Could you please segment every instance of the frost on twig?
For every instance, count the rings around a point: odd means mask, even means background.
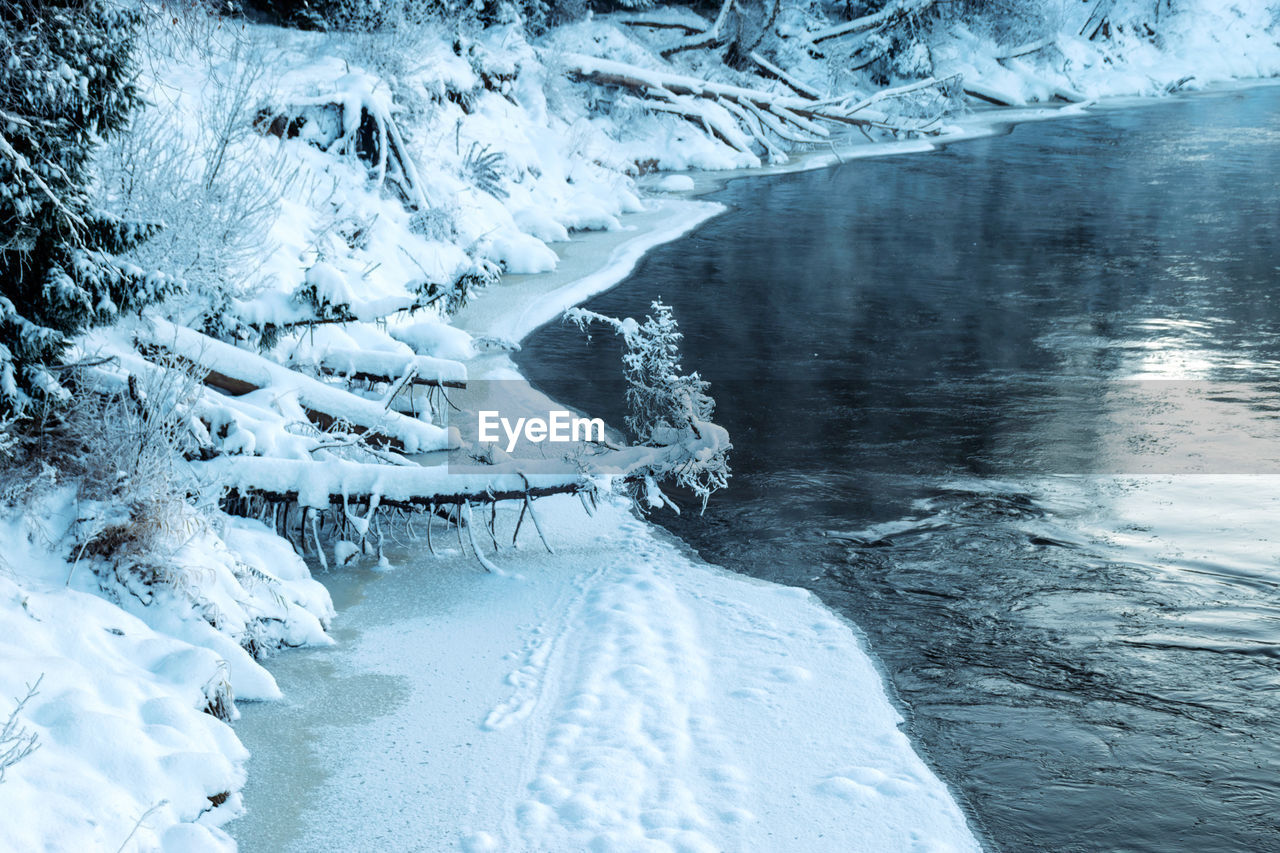
[[[28,686],[26,695],[17,702],[0,731],[0,784],[4,781],[7,770],[32,754],[39,746],[38,735],[21,724],[19,716],[28,702],[37,694],[43,675]]]

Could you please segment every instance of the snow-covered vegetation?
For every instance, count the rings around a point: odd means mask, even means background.
[[[633,446],[597,446],[585,465],[555,471],[465,446],[448,413],[509,341],[500,329],[460,330],[450,320],[475,300],[503,301],[504,275],[547,273],[574,232],[615,229],[646,207],[645,188],[680,193],[693,185],[682,176],[655,183],[649,172],[777,165],[808,151],[949,135],[971,109],[1127,94],[1157,96],[1229,79],[1280,75],[1275,4],[1181,0],[800,2],[796,0],[735,0],[684,7],[651,2],[366,0],[153,3],[118,0],[0,0],[0,482],[4,547],[0,576],[0,845],[29,849],[230,849],[220,826],[239,812],[245,754],[230,727],[238,701],[280,697],[263,660],[278,649],[325,643],[333,605],[307,566],[378,557],[388,514],[422,512],[465,530],[482,565],[477,506],[507,500],[532,515],[535,497],[617,489],[648,510],[727,485],[729,438],[716,426],[706,384],[679,362],[677,329],[666,305],[645,321],[611,320],[626,338]]]

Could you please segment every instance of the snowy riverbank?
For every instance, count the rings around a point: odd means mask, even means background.
[[[622,506],[607,504],[589,519],[575,498],[555,498],[545,514],[554,556],[542,552],[536,540],[494,556],[510,577],[485,575],[456,546],[438,560],[423,556],[419,547],[392,552],[393,570],[340,581],[339,647],[294,653],[277,665],[287,702],[247,709],[238,729],[249,748],[264,750],[249,763],[248,816],[230,827],[245,850],[311,850],[319,846],[491,850],[974,850],[979,848],[945,787],[914,752],[855,633],[806,592],[743,578],[702,564]],[[501,512],[500,529],[509,532],[515,514]]]
[[[420,542],[388,552],[393,569],[338,582],[338,648],[296,652],[276,665],[287,705],[248,708],[237,730],[249,748],[268,753],[249,762],[248,815],[229,827],[244,849],[309,850],[322,841],[352,847],[373,839],[393,849],[424,842],[432,849],[505,850],[975,850],[980,848],[946,787],[915,754],[856,631],[805,591],[755,581],[702,563],[658,528],[633,516],[626,500],[610,501],[590,518],[576,498],[558,497],[538,505],[554,556],[526,532],[520,550],[504,549],[491,557],[504,574],[483,575],[465,549],[436,545],[442,557],[427,556]],[[556,273],[506,277],[456,316],[455,325],[474,335],[517,339],[623,279],[648,249],[678,237],[721,209],[712,203],[653,199],[649,211],[623,216],[621,230],[593,233],[561,246]],[[517,375],[506,354],[481,354],[467,365],[473,379],[510,378]],[[508,542],[519,508],[499,508],[498,540]],[[299,750],[310,773],[298,780]]]
[[[557,556],[503,550],[493,558],[507,574],[489,577],[460,550],[436,560],[386,547],[395,571],[375,573],[376,555],[318,525],[323,512],[364,545],[381,493],[367,487],[359,509],[320,491],[236,508],[218,505],[229,482],[201,476],[242,467],[320,473],[357,466],[370,484],[386,470],[417,472],[393,451],[441,450],[454,439],[428,412],[445,373],[479,379],[515,376],[502,347],[625,275],[646,250],[695,226],[718,208],[680,197],[689,181],[657,182],[650,170],[741,168],[771,157],[734,148],[703,123],[577,78],[561,61],[570,52],[623,56],[643,73],[707,73],[796,104],[777,79],[681,55],[663,59],[662,29],[642,35],[621,16],[588,16],[533,43],[517,21],[469,31],[362,36],[292,30],[164,10],[148,20],[139,82],[151,105],[100,152],[96,204],[123,217],[167,222],[128,262],[186,276],[188,294],[155,308],[156,327],[128,318],[87,335],[70,355],[94,362],[84,380],[117,404],[110,429],[90,411],[89,473],[16,467],[0,529],[9,544],[0,571],[0,719],[43,676],[15,723],[40,746],[9,771],[0,792],[1,849],[229,850],[226,825],[247,807],[245,849],[273,849],[332,822],[350,845],[575,849],[585,846],[771,849],[969,849],[977,846],[948,792],[914,754],[855,633],[805,594],[740,579],[700,564],[610,501],[589,521],[574,498],[537,504]],[[979,91],[1020,103],[1040,102],[1068,83],[1087,96],[1168,92],[1208,43],[1197,82],[1280,71],[1280,48],[1248,37],[1259,16],[1241,14],[1212,39],[1184,26],[1175,56],[1142,45],[1112,49],[1069,34],[1051,50],[1006,68],[994,36],[940,32],[938,75],[963,74]],[[928,139],[878,139],[843,151],[841,139],[753,172],[832,165],[853,156],[928,151],[1021,120],[1070,114],[1078,105],[957,119]],[[165,412],[174,441],[142,467],[134,421],[147,401]],[[239,700],[261,726],[274,715],[284,728],[250,745],[279,771],[256,772],[232,727]],[[338,589],[347,573],[369,581],[338,612],[294,547],[344,566],[325,578]],[[878,99],[881,85],[797,56],[797,72],[826,87]],[[306,741],[289,741],[289,712],[318,713]],[[217,378],[185,372],[203,357],[219,357]],[[673,192],[660,202],[639,197],[652,181]],[[315,810],[258,830],[298,804]],[[90,500],[76,478],[109,484]],[[324,784],[298,789],[300,766]]]

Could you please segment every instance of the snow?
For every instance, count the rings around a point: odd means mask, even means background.
[[[66,535],[87,510],[68,490],[57,490],[24,513],[10,511],[0,522],[5,551],[0,561],[0,717],[40,678],[38,690],[19,721],[40,738],[37,751],[8,770],[0,789],[0,850],[95,850],[222,851],[234,844],[220,827],[240,812],[247,753],[228,724],[202,710],[216,697],[280,697],[273,677],[236,642],[252,635],[262,647],[332,644],[324,629],[334,612],[329,596],[287,544],[257,522],[221,517],[221,532],[201,523],[171,556],[173,575],[169,583],[127,587],[115,575],[98,573],[87,557],[73,566]],[[224,628],[216,632],[195,609],[219,613]],[[151,605],[143,606],[138,595],[152,595]]]
[[[696,188],[693,179],[686,175],[670,175],[664,177],[657,182],[654,187],[658,191],[671,193],[682,192],[691,192]]]
[[[393,324],[388,331],[394,339],[408,345],[415,353],[438,358],[462,362],[468,360],[476,355],[471,336],[464,331],[453,326],[438,322],[426,321],[397,326]]]
[[[307,742],[329,772],[233,827],[246,849],[360,848],[372,839],[433,839],[440,850],[651,850],[960,851],[980,849],[953,798],[913,751],[865,650],[853,630],[804,591],[751,580],[700,563],[621,504],[606,503],[589,519],[576,499],[557,496],[536,504],[556,555],[545,554],[526,522],[518,550],[485,551],[508,576],[488,575],[457,549],[430,563],[431,584],[410,566],[362,582],[343,618],[352,638],[329,652],[293,655],[280,668],[324,666],[334,680],[366,676],[361,698],[286,678],[287,689],[300,691],[292,711],[252,711],[238,724],[247,742]],[[359,726],[336,730],[312,710],[317,702],[356,703],[369,710]],[[252,767],[258,784],[274,787],[295,770],[291,758],[268,756]],[[499,542],[509,542],[516,512],[499,511]],[[390,553],[392,563],[420,561],[416,548]],[[294,837],[280,837],[277,823],[299,828]]]
[[[402,568],[367,583],[367,599],[341,611],[342,644],[331,648],[332,601],[289,544],[263,524],[211,511],[182,517],[149,582],[132,566],[85,558],[67,580],[80,510],[68,491],[46,505],[7,512],[0,525],[0,717],[42,672],[46,678],[23,716],[42,748],[11,771],[0,789],[0,849],[117,849],[138,825],[129,846],[141,850],[230,850],[223,824],[241,811],[246,754],[232,729],[201,709],[217,698],[280,700],[248,711],[241,727],[265,768],[241,830],[247,849],[394,848],[408,838],[468,849],[974,850],[978,846],[952,797],[913,751],[857,634],[804,592],[746,580],[700,563],[615,503],[588,520],[575,497],[538,500],[538,515],[558,554],[546,555],[526,522],[520,549],[484,554],[492,575],[457,551],[428,563],[419,544],[393,555]],[[132,153],[195,170],[164,179],[140,200],[187,219],[149,250],[190,276],[194,297],[165,309],[178,324],[194,321],[212,295],[236,347],[161,321],[143,336],[262,389],[236,398],[205,392],[191,412],[221,458],[193,465],[215,493],[230,485],[298,492],[303,506],[323,507],[346,493],[395,499],[562,485],[577,477],[523,460],[484,472],[362,464],[317,451],[317,438],[291,431],[311,406],[400,440],[410,453],[457,446],[458,433],[287,368],[452,380],[517,377],[502,349],[626,276],[648,249],[684,234],[722,209],[710,202],[640,197],[634,176],[653,170],[733,170],[760,164],[684,118],[647,111],[634,97],[599,106],[595,89],[565,79],[564,66],[665,75],[696,88],[708,77],[724,92],[763,89],[800,104],[781,84],[683,55],[673,67],[659,59],[653,37],[596,15],[551,33],[537,50],[515,26],[425,40],[406,58],[374,46],[352,63],[337,36],[247,25],[180,48],[171,34],[150,33],[140,84],[153,104],[139,138],[165,141]],[[956,25],[932,36],[935,74],[963,73],[967,88],[1015,104],[1144,94],[1280,73],[1269,10],[1190,0],[1155,41],[1121,33],[1108,45],[1088,41],[1064,18],[1043,49],[1011,60],[991,33]],[[241,80],[247,104],[290,110],[338,104],[348,133],[364,109],[380,117],[413,174],[410,210],[381,183],[386,170],[314,147],[328,131],[313,121],[296,140],[249,132],[230,143],[224,179],[209,196],[173,195],[177,183],[206,169],[229,85]],[[754,174],[830,166],[856,157],[928,151],[1017,122],[1081,114],[1088,103],[961,115],[933,139],[839,139]],[[116,357],[99,371],[104,385],[153,372],[122,334],[98,332],[81,346]],[[446,322],[443,303],[419,307],[431,288],[507,272]],[[812,86],[848,82],[792,43],[774,58]],[[243,206],[257,207],[249,250],[227,251],[209,239],[240,218]],[[715,181],[670,174],[640,181],[647,189],[677,195],[711,188]],[[329,542],[337,576],[357,576],[366,562],[356,541]],[[258,658],[293,645],[319,649],[278,656],[271,665],[285,675],[312,659],[336,666],[278,682]],[[280,333],[266,357],[250,352],[246,325]],[[614,459],[626,471],[651,461],[654,450],[631,450]],[[708,24],[688,10],[658,9],[653,19]],[[354,316],[355,322],[296,329],[319,315]],[[706,114],[743,142],[724,109],[709,103]],[[291,727],[302,698],[312,699],[310,726]],[[794,8],[783,10],[779,28],[801,34]],[[1161,521],[1149,505],[1131,510],[1143,525]],[[476,155],[494,154],[492,173],[481,176]],[[709,429],[712,452],[729,438]],[[254,51],[228,50],[243,35]]]
[[[631,230],[612,232],[606,235],[588,235],[565,248],[564,252],[573,252],[578,261],[554,274],[527,282],[509,276],[489,289],[455,316],[455,324],[475,335],[483,335],[515,342],[545,323],[557,318],[567,309],[616,284],[628,275],[643,255],[653,247],[678,238],[723,209],[720,205],[708,202],[664,200],[651,202],[644,214],[632,214],[627,221]]]

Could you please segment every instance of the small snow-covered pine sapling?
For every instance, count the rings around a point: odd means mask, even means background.
[[[637,445],[655,448],[688,450],[680,453],[655,455],[655,462],[641,470],[631,471],[632,488],[651,505],[672,505],[657,488],[658,481],[668,481],[692,491],[704,506],[712,493],[726,487],[730,471],[726,455],[731,448],[723,429],[713,423],[715,402],[707,392],[709,385],[697,372],[684,374],[681,362],[680,343],[683,338],[671,308],[659,300],[651,303],[651,312],[642,324],[631,318],[617,319],[583,309],[571,309],[565,316],[584,330],[595,321],[611,327],[624,338],[625,349],[622,357],[628,410],[624,423]]]
[[[59,367],[71,339],[90,327],[112,323],[122,314],[163,298],[177,289],[175,280],[119,261],[116,257],[156,233],[159,225],[129,222],[94,211],[89,195],[93,153],[100,140],[120,132],[141,100],[135,83],[133,49],[141,14],[106,0],[8,0],[0,5],[0,39],[6,58],[0,65],[0,261],[0,412],[23,412],[33,400],[64,402],[70,397]]]

